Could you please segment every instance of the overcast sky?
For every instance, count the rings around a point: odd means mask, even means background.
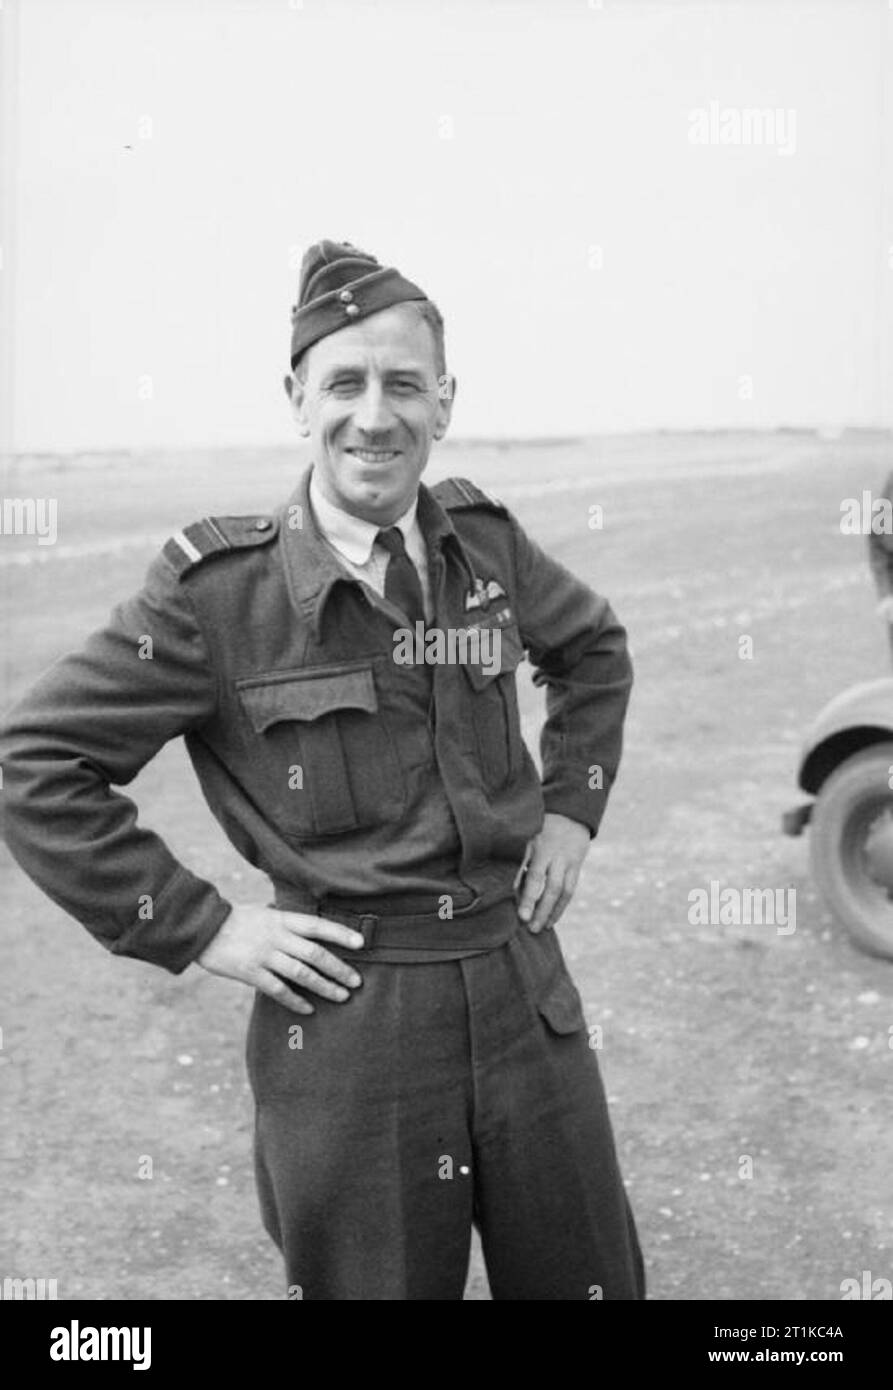
[[[24,450],[283,443],[294,437],[282,390],[300,251],[319,237],[351,240],[417,280],[445,312],[449,361],[460,381],[453,426],[455,435],[557,435],[664,427],[893,424],[893,11],[886,0],[793,0],[657,4],[626,0],[451,0],[6,0],[0,15],[4,86],[2,444]],[[781,113],[759,143],[745,142],[747,108]]]

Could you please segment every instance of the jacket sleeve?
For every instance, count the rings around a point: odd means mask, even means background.
[[[587,825],[593,837],[597,832],[620,761],[623,725],[634,675],[624,630],[607,602],[534,543],[512,517],[518,588],[518,609],[521,635],[535,669],[534,683],[546,686],[546,718],[541,738],[545,811],[559,813]]]
[[[83,649],[58,661],[14,706],[0,728],[3,828],[7,845],[23,869],[50,898],[79,921],[111,952],[152,962],[178,974],[203,951],[232,909],[214,888],[181,865],[158,835],[138,824],[135,803],[113,787],[127,784],[167,741],[203,724],[216,707],[216,679],[185,585],[162,554],[151,566],[143,590],[114,610],[107,625],[89,637]]]

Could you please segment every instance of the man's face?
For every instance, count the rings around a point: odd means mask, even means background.
[[[327,499],[351,514],[381,525],[390,524],[407,509],[415,495],[434,439],[442,437],[449,421],[453,391],[441,400],[433,336],[428,324],[408,305],[396,305],[330,334],[310,347],[305,356],[306,381],[292,380],[292,405],[303,432],[309,435],[317,478]]]

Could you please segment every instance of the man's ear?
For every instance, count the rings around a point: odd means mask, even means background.
[[[291,403],[292,412],[302,435],[306,436],[310,435],[310,427],[305,414],[306,398],[306,385],[297,375],[285,376],[284,384]]]
[[[445,435],[451,419],[452,410],[457,388],[457,378],[448,372],[438,378],[438,408],[434,431],[434,438],[441,439]]]

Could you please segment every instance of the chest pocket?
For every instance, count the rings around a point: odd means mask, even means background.
[[[498,791],[521,773],[523,749],[516,685],[515,672],[524,654],[520,631],[516,622],[497,628],[500,640],[498,661],[465,664],[464,668],[471,690],[470,697],[473,727],[477,745],[479,764],[485,788],[489,791]]]
[[[372,664],[367,662],[329,665],[242,678],[235,683],[242,706],[256,737],[257,767],[250,772],[262,791],[258,802],[266,807],[270,799],[278,827],[287,838],[306,839],[371,827],[399,819],[405,810],[406,788],[393,739],[381,714]]]

